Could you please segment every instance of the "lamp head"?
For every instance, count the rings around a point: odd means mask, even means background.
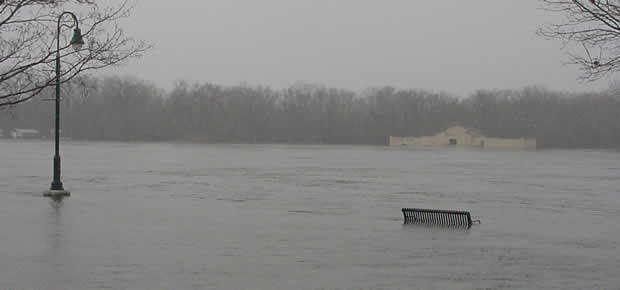
[[[79,51],[85,43],[82,36],[81,31],[79,28],[75,28],[74,31],[73,38],[72,38],[70,43],[75,51]]]

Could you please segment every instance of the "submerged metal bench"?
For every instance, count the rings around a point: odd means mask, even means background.
[[[441,225],[463,227],[470,228],[474,222],[481,222],[479,221],[472,221],[471,214],[466,211],[457,211],[445,210],[429,209],[407,208],[402,209],[405,223],[431,224],[436,225]]]

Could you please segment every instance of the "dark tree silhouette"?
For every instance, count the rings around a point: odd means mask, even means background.
[[[388,136],[422,136],[433,135],[452,126],[458,125],[480,130],[485,136],[509,138],[536,137],[538,148],[620,148],[620,95],[612,88],[606,92],[574,94],[556,92],[537,87],[530,87],[519,90],[481,90],[465,98],[421,90],[402,90],[390,87],[371,89],[362,93],[310,84],[300,84],[278,90],[257,86],[224,86],[208,83],[200,84],[178,83],[174,89],[167,93],[151,83],[132,78],[107,77],[102,79],[86,78],[66,83],[63,104],[63,137],[84,140],[151,141],[175,141],[231,143],[346,144],[386,145]],[[8,132],[15,128],[32,128],[49,137],[52,127],[53,107],[51,103],[32,101],[0,114],[0,128]],[[42,91],[43,98],[53,95],[53,89]]]

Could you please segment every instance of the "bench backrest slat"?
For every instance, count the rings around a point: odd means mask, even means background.
[[[431,224],[455,226],[464,226],[470,228],[472,225],[472,221],[470,212],[466,211],[439,210],[435,209],[405,208],[404,208],[402,210],[405,223],[418,223]]]

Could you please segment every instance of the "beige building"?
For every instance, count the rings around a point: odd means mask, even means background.
[[[467,129],[459,126],[455,126],[448,129],[433,136],[415,137],[405,137],[389,136],[389,146],[404,146],[429,147],[450,146],[471,148],[471,147],[491,149],[536,149],[536,139],[525,138],[513,139],[485,137],[478,130],[472,129]]]

